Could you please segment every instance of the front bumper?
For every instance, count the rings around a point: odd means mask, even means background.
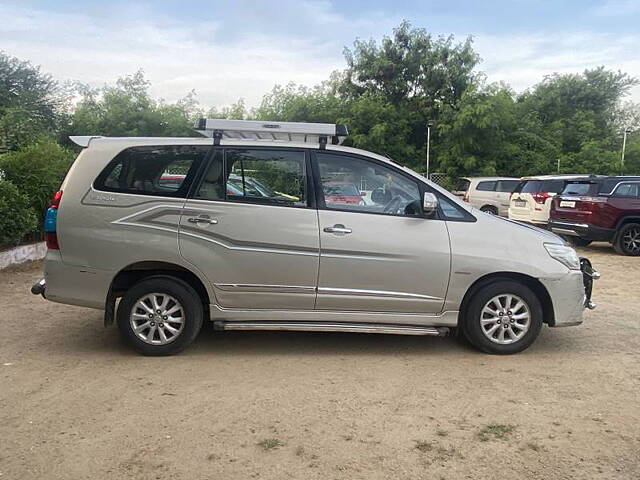
[[[549,225],[550,230],[557,234],[575,236],[588,240],[599,241],[611,241],[615,234],[615,229],[611,229],[599,227],[590,224],[560,220],[550,220]]]
[[[592,299],[593,281],[599,278],[600,274],[593,268],[589,260],[585,258],[580,258],[581,270],[571,270],[565,275],[559,278],[549,279],[540,279],[550,295],[554,312],[553,322],[550,321],[549,325],[554,327],[580,325],[583,321],[583,315],[585,308],[594,309],[596,306]]]

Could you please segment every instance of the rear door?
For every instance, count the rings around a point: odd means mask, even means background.
[[[421,212],[421,187],[416,180],[389,165],[364,157],[341,153],[316,152],[314,162],[320,231],[320,264],[316,310],[333,310],[380,312],[433,313],[442,311],[450,274],[450,248],[446,221],[424,218]],[[342,202],[338,199],[324,196],[323,183],[345,182],[368,186],[372,191],[370,204],[355,204]]]
[[[204,273],[214,288],[217,304],[223,308],[254,309],[314,309],[319,256],[318,220],[307,176],[308,160],[305,150],[280,148],[239,148],[217,148],[194,191],[186,203],[180,220],[179,245],[182,256]]]
[[[488,205],[495,206],[495,196],[496,180],[484,180],[479,182],[474,190],[470,192],[469,196],[471,205],[479,209]]]

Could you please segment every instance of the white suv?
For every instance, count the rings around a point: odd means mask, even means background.
[[[482,211],[496,215],[507,216],[511,194],[519,182],[519,179],[508,177],[462,177],[464,184],[463,200]]]
[[[545,226],[549,223],[551,203],[554,196],[562,192],[569,181],[581,178],[587,178],[587,176],[571,175],[545,175],[541,176],[535,176],[523,177],[512,193],[508,210],[508,215],[509,219]]]
[[[335,125],[206,120],[200,125],[209,138],[73,138],[82,149],[48,211],[45,226],[48,249],[44,277],[31,291],[53,301],[104,310],[105,325],[116,321],[124,340],[143,355],[165,355],[180,351],[196,338],[204,321],[211,320],[217,330],[282,330],[333,331],[442,336],[453,330],[462,332],[481,351],[502,354],[519,352],[532,344],[543,326],[580,325],[585,307],[591,307],[591,280],[595,274],[587,259],[579,259],[574,249],[556,235],[480,212],[416,173],[380,155],[338,145],[346,130]],[[365,185],[371,192],[370,201],[360,201],[355,188],[352,195],[334,194],[336,185]]]

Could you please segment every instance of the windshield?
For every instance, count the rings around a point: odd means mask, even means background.
[[[594,183],[582,182],[569,182],[565,187],[562,192],[562,194],[567,195],[585,195],[590,193],[594,190],[596,185]]]

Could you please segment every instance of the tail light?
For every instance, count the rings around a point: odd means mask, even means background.
[[[44,225],[46,245],[48,249],[54,250],[58,250],[60,249],[57,237],[57,214],[63,192],[58,190],[54,195],[46,213]]]
[[[537,192],[532,194],[532,197],[536,203],[543,204],[544,204],[547,198],[550,198],[551,195],[547,192]]]
[[[463,197],[463,201],[468,202],[469,202],[469,197],[468,192],[465,192]]]

